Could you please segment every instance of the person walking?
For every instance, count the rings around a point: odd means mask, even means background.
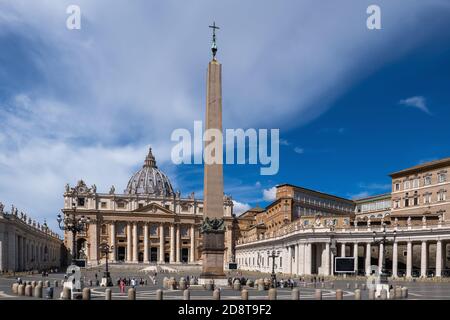
[[[125,281],[122,279],[120,279],[119,288],[120,286],[120,291],[121,293],[125,293]]]

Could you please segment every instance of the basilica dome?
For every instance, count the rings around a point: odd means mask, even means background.
[[[134,194],[167,197],[173,196],[174,192],[171,184],[167,176],[161,171],[157,168],[155,158],[150,147],[147,157],[146,156],[143,167],[132,176],[127,185],[127,189],[123,192],[126,194]]]

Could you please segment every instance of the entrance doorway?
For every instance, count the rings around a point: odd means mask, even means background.
[[[125,261],[126,253],[126,248],[121,246],[120,245],[117,249],[117,257],[118,261],[122,261],[121,262]]]
[[[169,263],[170,261],[170,257],[169,253],[165,253],[164,255],[164,259],[165,263]]]
[[[150,261],[153,262],[157,262],[158,257],[157,252],[157,248],[153,247],[150,250]]]
[[[189,249],[187,248],[182,248],[181,251],[181,262],[183,263],[187,263],[188,261],[189,253]]]

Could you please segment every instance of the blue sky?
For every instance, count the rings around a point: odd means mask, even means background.
[[[193,128],[193,121],[204,119],[205,97],[205,73],[210,54],[210,30],[206,27],[214,20],[222,27],[218,33],[219,59],[223,64],[223,93],[224,127],[229,128],[279,128],[283,143],[280,147],[280,172],[274,176],[260,176],[258,166],[225,166],[225,191],[234,197],[238,211],[256,205],[265,206],[273,196],[273,187],[280,183],[290,183],[350,198],[389,191],[389,173],[425,161],[450,156],[448,121],[450,117],[450,4],[447,0],[375,1],[280,1],[273,3],[230,1],[224,2],[202,1],[136,1],[131,5],[121,1],[19,1],[0,1],[0,200],[9,208],[11,204],[41,220],[45,218],[55,227],[54,218],[61,208],[64,185],[82,178],[89,184],[96,184],[100,192],[107,192],[113,183],[118,191],[124,189],[129,178],[141,165],[149,146],[153,147],[159,165],[170,177],[174,186],[186,195],[193,191],[201,195],[203,176],[201,165],[176,166],[170,162],[170,133],[177,128]],[[66,9],[69,4],[79,4],[82,12],[82,30],[66,30]],[[369,31],[366,27],[366,7],[374,3],[381,7],[382,30]]]

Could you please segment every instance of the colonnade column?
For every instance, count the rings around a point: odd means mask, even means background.
[[[174,263],[175,259],[175,233],[174,226],[172,223],[170,226],[170,263]]]
[[[133,238],[133,255],[132,259],[134,263],[137,263],[138,261],[138,237],[137,226],[137,222],[134,222],[133,225],[133,232],[132,230]]]
[[[110,239],[111,253],[110,260],[112,261],[116,261],[116,242],[115,226],[115,222],[112,222],[110,228],[110,232],[111,234]]]
[[[384,254],[384,245],[385,244],[381,243],[379,245],[379,259],[378,264],[380,273],[381,273],[383,264]]]
[[[442,242],[441,240],[437,240],[436,247],[436,277],[441,277],[442,273]]]
[[[144,237],[144,248],[143,261],[144,263],[148,263],[149,261],[148,250],[149,252],[148,241],[148,223],[144,223],[144,229],[143,227]]]
[[[132,236],[131,227],[131,223],[127,223],[127,262],[131,262],[132,260]]]
[[[306,245],[305,243],[305,274],[307,275],[311,275],[312,273],[312,263],[311,265],[312,259],[312,245],[311,243],[307,243]]]
[[[422,241],[421,246],[421,277],[424,277],[424,279],[427,275],[426,270],[427,272],[427,243],[426,241]]]
[[[159,247],[160,245],[159,252],[159,263],[164,263],[165,259],[164,258],[164,225],[162,222],[159,227],[159,241],[160,239]]]
[[[371,243],[367,243],[366,246],[365,266],[366,272],[366,276],[369,276],[371,272],[370,268],[371,264]]]
[[[347,244],[343,243],[341,245],[341,257],[345,257],[346,255],[346,245]]]
[[[195,228],[193,223],[190,228],[190,263],[194,263],[195,261]]]
[[[398,244],[395,240],[393,244],[392,263],[392,274],[395,279],[398,275]]]
[[[411,278],[412,274],[412,243],[413,242],[409,241],[407,243],[407,256],[406,273],[406,277]]]
[[[181,242],[180,235],[180,230],[181,226],[182,225],[178,224],[176,226],[176,256],[175,254],[176,262],[179,263],[180,261],[180,249],[181,251],[180,244],[180,240]]]
[[[355,264],[354,262],[355,275],[357,275],[358,271],[358,243],[354,243],[353,249],[353,253]]]
[[[325,272],[324,272],[326,276],[329,276],[330,274],[331,265],[330,258],[330,244],[331,243],[327,242],[325,244],[325,259],[324,263],[325,267]]]
[[[298,275],[300,273],[299,270],[299,244],[296,244],[294,247],[295,254],[294,267],[294,268],[293,272]]]

